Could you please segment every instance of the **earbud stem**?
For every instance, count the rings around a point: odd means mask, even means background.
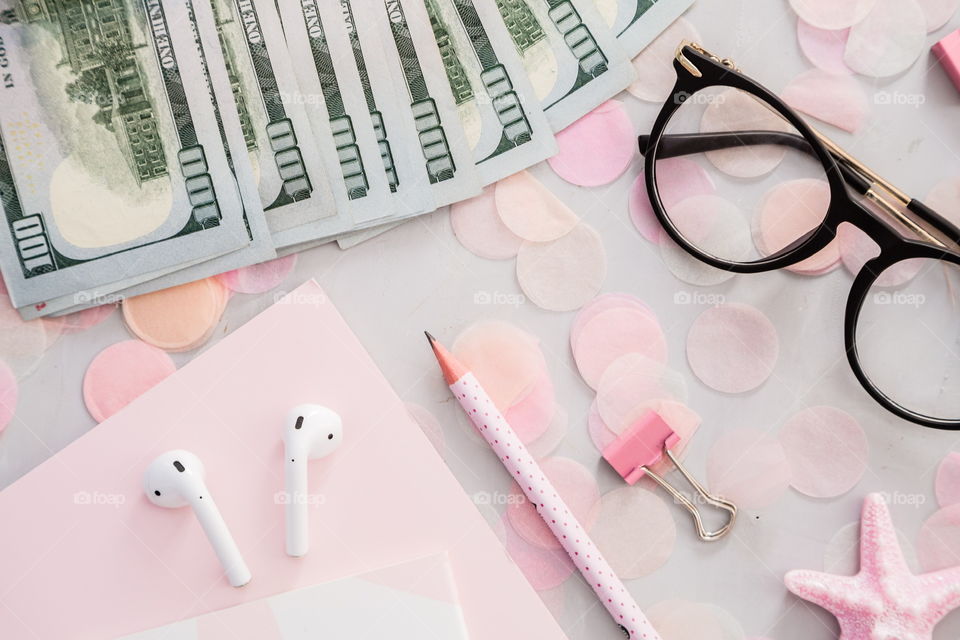
[[[305,556],[309,549],[308,521],[309,517],[308,506],[307,456],[304,451],[292,454],[288,450],[285,468],[285,480],[287,499],[285,516],[286,532],[286,553],[293,557]]]
[[[252,578],[251,573],[243,558],[235,541],[209,492],[204,492],[202,499],[192,498],[191,504],[196,516],[223,568],[228,582],[234,587],[241,587],[247,584]]]

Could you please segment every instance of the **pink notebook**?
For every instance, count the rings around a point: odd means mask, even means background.
[[[419,428],[317,283],[308,282],[104,423],[0,493],[0,638],[56,640],[113,638],[296,589],[443,552],[448,555],[471,640],[561,639],[565,636]],[[325,404],[342,414],[345,442],[333,457],[310,463],[310,490],[325,497],[310,513],[311,552],[301,560],[284,554],[283,506],[274,496],[283,489],[281,421],[289,406],[306,401]],[[239,590],[229,587],[190,509],[168,510],[152,506],[141,493],[142,471],[157,454],[173,448],[187,448],[199,456],[207,468],[207,483],[253,573],[252,582]]]

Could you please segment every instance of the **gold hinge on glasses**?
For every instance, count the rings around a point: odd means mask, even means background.
[[[684,55],[683,49],[688,46],[694,50],[710,58],[716,62],[734,71],[740,71],[734,62],[728,58],[721,58],[710,52],[700,45],[691,41],[683,40],[677,48],[675,55],[676,60],[692,75],[697,78],[702,77],[702,72],[695,66],[691,60]]]

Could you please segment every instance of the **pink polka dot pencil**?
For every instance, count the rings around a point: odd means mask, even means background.
[[[458,402],[530,501],[535,505],[537,511],[614,620],[630,638],[649,640],[661,640],[634,600],[545,475],[536,461],[507,422],[473,374],[427,332],[428,339],[447,383]]]

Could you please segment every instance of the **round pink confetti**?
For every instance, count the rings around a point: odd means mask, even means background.
[[[849,28],[838,30],[828,30],[815,27],[799,18],[797,26],[797,35],[801,50],[813,65],[822,70],[835,75],[847,75],[853,72],[843,60],[847,39],[849,35]]]
[[[688,21],[681,17],[676,20],[668,27],[633,59],[633,64],[637,78],[626,90],[639,99],[660,104],[670,97],[678,76],[673,65],[678,43],[683,41],[700,42],[701,38],[695,27]]]
[[[673,551],[676,539],[676,527],[670,508],[660,496],[641,487],[621,487],[603,495],[598,518],[590,533],[596,545],[620,579],[631,579],[649,575],[666,563]]]
[[[575,185],[588,187],[604,185],[614,181],[625,171],[636,154],[636,137],[633,126],[623,106],[619,101],[611,100],[592,111],[555,135],[560,152],[548,159],[549,166],[563,179]]]
[[[594,297],[601,287],[606,276],[607,268],[606,253],[601,236],[591,227],[581,222],[564,236],[552,242],[544,243],[525,242],[518,253],[516,266],[518,281],[522,290],[533,303],[542,308],[555,311],[567,311],[577,309]]]
[[[497,321],[475,323],[463,331],[454,342],[451,348],[454,355],[473,372],[490,396],[496,406],[503,411],[531,391],[546,369],[546,364],[535,337],[508,323]]]
[[[63,328],[65,332],[79,332],[90,328],[99,324],[116,311],[118,305],[114,304],[106,304],[89,308],[63,316],[64,323]]]
[[[506,550],[533,588],[539,591],[549,590],[557,587],[573,574],[576,569],[566,552],[559,548],[546,548],[537,546],[525,541],[512,526],[509,518],[505,515],[499,523],[502,528]]]
[[[647,615],[663,640],[744,640],[744,633],[738,621],[725,610],[712,604],[691,602],[682,600],[669,600],[658,603],[647,609]]]
[[[939,506],[944,508],[960,502],[960,452],[950,452],[939,465],[935,480],[935,493]]]
[[[866,470],[869,456],[869,446],[865,432],[857,421],[847,413],[832,407],[820,406],[802,410],[789,419],[779,433],[778,437],[790,464],[790,484],[803,494],[817,498],[833,498],[846,493],[858,483]]]
[[[436,417],[427,409],[419,404],[411,403],[406,403],[406,408],[408,412],[414,420],[420,427],[437,452],[443,457],[446,452],[446,445],[443,429]]]
[[[686,198],[702,195],[714,195],[715,186],[708,172],[699,164],[687,158],[680,157],[657,161],[657,189],[664,206],[668,211]],[[645,183],[645,177],[642,172],[634,182],[630,191],[628,205],[631,221],[644,238],[653,243],[659,243],[662,226],[653,210]]]
[[[595,297],[581,308],[576,315],[572,323],[570,332],[571,350],[575,350],[580,334],[587,323],[602,312],[616,308],[628,308],[652,312],[648,306],[637,297],[627,293],[607,293]]]
[[[656,362],[667,364],[667,343],[659,322],[652,312],[629,308],[614,308],[598,314],[584,326],[573,352],[577,366],[586,383],[592,388],[596,389],[604,372],[608,366],[622,356],[631,353],[638,353]]]
[[[3,295],[0,299],[0,353],[6,363],[18,379],[22,379],[32,373],[38,366],[49,344],[47,331],[44,321],[40,320],[24,321],[19,314],[11,305],[9,299]]]
[[[926,520],[920,530],[917,540],[917,553],[919,564],[923,571],[930,572],[960,565],[960,505],[954,504],[937,511]]]
[[[569,422],[568,416],[566,411],[561,405],[556,405],[553,412],[553,416],[545,432],[539,437],[527,446],[528,451],[534,458],[539,459],[551,455],[559,447],[566,435]]]
[[[128,340],[111,345],[99,353],[89,365],[83,379],[83,394],[85,404],[91,416],[101,423],[177,370],[171,358],[163,351],[139,340]]]
[[[527,241],[541,243],[553,241],[569,233],[579,222],[579,217],[548,189],[526,171],[521,171],[498,182],[495,187],[494,196],[497,213],[508,230],[517,236]]]
[[[852,70],[865,75],[879,78],[892,76],[907,70],[921,55],[926,48],[927,18],[915,0],[876,0],[875,5],[863,20],[851,27],[843,60]],[[838,5],[845,4],[833,2]]]
[[[734,502],[739,508],[751,510],[764,508],[772,504],[783,495],[790,483],[790,465],[783,448],[779,441],[765,433],[751,428],[735,428],[725,432],[710,448],[707,459],[707,480],[710,490]]]
[[[556,401],[554,386],[545,367],[542,373],[528,393],[504,412],[504,417],[524,444],[529,444],[543,435],[547,430],[555,414],[556,408]]]
[[[790,5],[802,20],[818,28],[832,30],[843,29],[851,26],[863,20],[871,12],[877,0],[790,0]]]
[[[859,130],[864,123],[870,109],[867,96],[857,80],[852,75],[840,76],[817,69],[813,69],[802,73],[793,79],[780,93],[783,100],[793,108],[817,119],[851,133]]]
[[[616,440],[618,434],[612,430],[607,426],[599,412],[596,399],[595,398],[590,407],[587,420],[588,432],[591,440],[596,449],[602,454],[605,449]]]
[[[795,242],[820,225],[825,218],[830,199],[829,185],[826,181],[817,179],[801,179],[785,182],[775,187],[765,196],[759,215],[759,239],[764,253],[771,255]],[[788,268],[792,271],[803,274],[819,274],[831,270],[840,264],[840,254],[838,244],[835,240],[814,255]]]
[[[593,475],[584,466],[573,460],[561,457],[545,458],[540,463],[542,470],[573,514],[584,528],[589,530],[597,517],[600,500],[599,488]],[[531,502],[527,500],[519,486],[513,485],[506,513],[516,532],[526,541],[544,549],[560,549],[560,545]]]
[[[682,377],[666,368],[662,363],[653,361],[639,354],[633,353],[621,357],[611,364],[604,373],[597,388],[597,406],[604,423],[616,433],[620,433],[660,400],[683,400],[686,393],[685,385]]]
[[[0,433],[4,430],[11,421],[15,413],[19,395],[19,388],[16,377],[11,369],[2,361],[0,361]]]
[[[742,393],[759,387],[773,372],[779,353],[779,344],[776,329],[767,317],[756,308],[742,304],[725,304],[705,310],[694,322],[687,336],[687,357],[692,370],[703,383],[716,390],[727,393]]]
[[[837,228],[837,241],[842,263],[852,275],[856,276],[869,260],[879,255],[879,248],[873,240],[864,232],[850,224],[844,223]],[[884,288],[894,288],[902,286],[912,280],[924,266],[924,260],[904,260],[886,269],[876,280],[872,286]]]
[[[758,130],[790,132],[792,127],[750,94],[731,88],[717,94],[707,107],[703,110],[700,125],[701,132],[737,132]],[[735,148],[706,152],[707,157],[717,169],[732,176],[742,178],[754,178],[769,173],[779,165],[787,153],[784,147],[776,145],[753,145],[745,148]]]
[[[523,240],[507,228],[497,212],[495,196],[495,184],[484,188],[481,194],[470,199],[452,204],[450,210],[450,220],[454,233],[461,245],[479,257],[497,260],[515,257]]]
[[[296,264],[296,253],[286,256],[219,274],[217,278],[228,290],[243,294],[258,294],[266,292],[280,285],[283,281],[293,270]]]
[[[918,3],[925,16],[927,23],[927,31],[932,32],[937,30],[946,25],[956,12],[960,4],[960,0],[917,0]]]

